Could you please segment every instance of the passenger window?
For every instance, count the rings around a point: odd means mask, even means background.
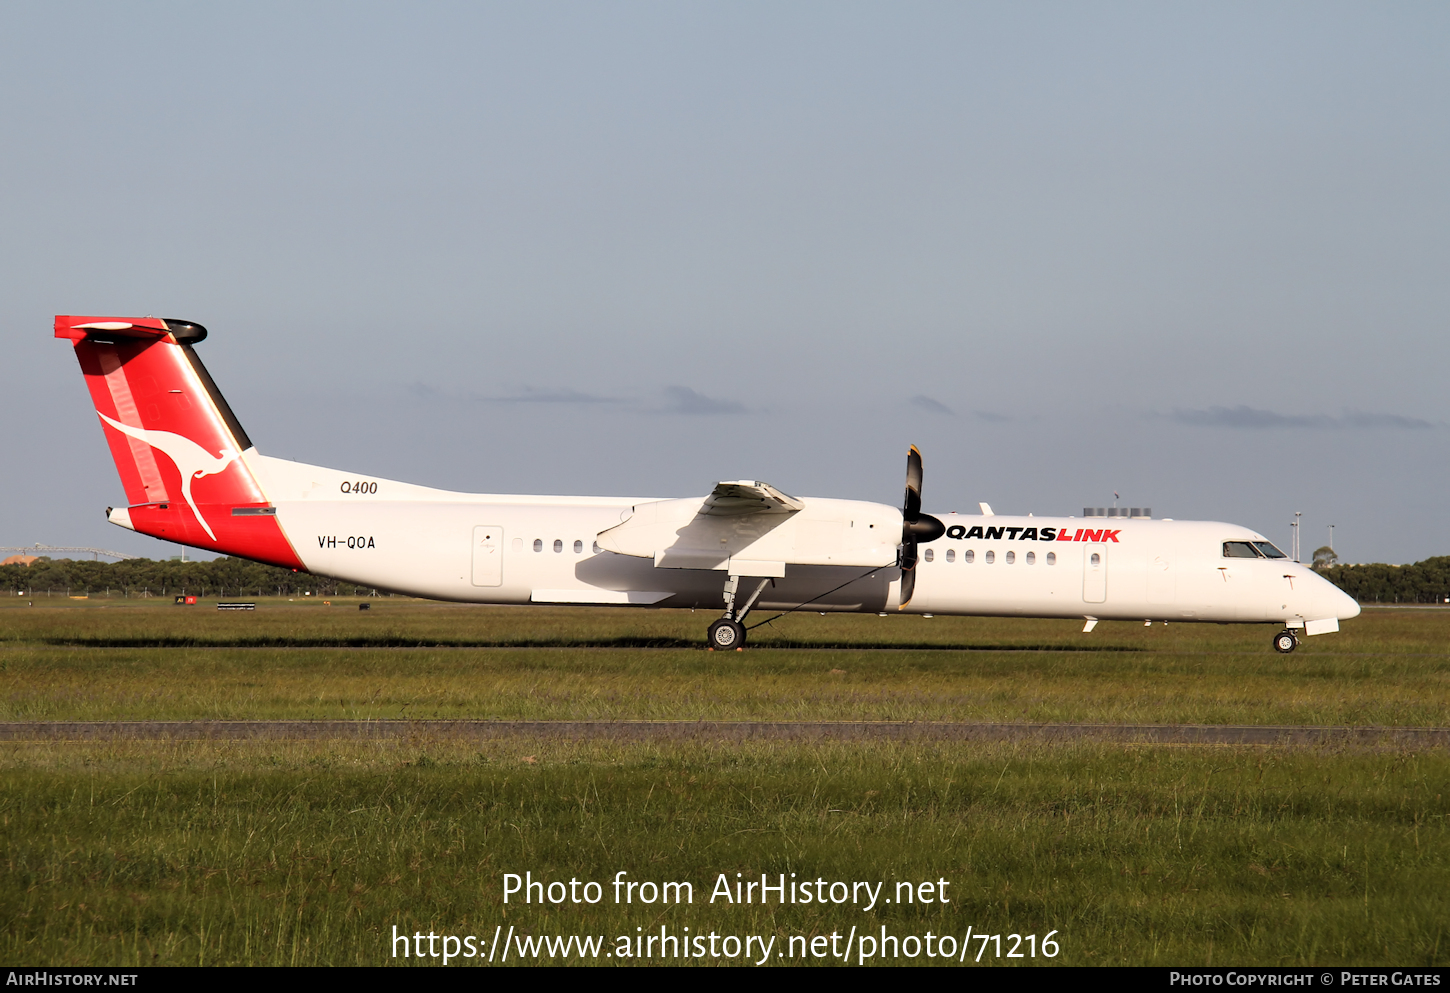
[[[1045,561],[1048,566],[1052,566],[1056,564],[1056,557],[1055,552],[1048,552]]]
[[[573,550],[575,554],[581,554],[583,550],[583,544],[581,540],[575,540],[573,544]]]
[[[542,539],[535,539],[533,542],[533,550],[537,553],[542,552],[543,548],[543,543]]]
[[[592,543],[592,549],[593,553],[598,554],[602,551],[597,541]]]
[[[928,562],[932,562],[934,558],[934,550],[930,548],[927,548],[924,553],[924,559]]]
[[[995,560],[995,554],[993,550],[988,550],[985,554],[985,560],[986,564],[993,564]]]
[[[1259,556],[1252,543],[1247,541],[1225,541],[1223,545],[1223,557],[1236,558],[1258,558]]]
[[[1101,563],[1101,556],[1097,553],[1093,553],[1090,558],[1090,563],[1092,567],[1099,567]]]
[[[974,550],[969,549],[964,552],[964,562],[971,565],[974,561]]]
[[[553,551],[560,554],[563,550],[563,542],[559,539],[555,539],[553,543]]]
[[[948,563],[955,562],[955,549],[948,549],[945,554],[945,558]]]
[[[1027,565],[1034,565],[1036,560],[1035,557],[1035,552],[1029,551],[1026,555],[1025,560]]]
[[[1262,541],[1256,541],[1251,544],[1267,558],[1272,559],[1282,559],[1287,557],[1284,553],[1271,543]]]
[[[1015,564],[1015,559],[1016,559],[1014,551],[1007,551],[1005,558],[1006,564]]]

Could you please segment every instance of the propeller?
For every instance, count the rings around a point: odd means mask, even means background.
[[[918,543],[922,541],[930,542],[942,536],[947,528],[938,518],[921,513],[921,496],[923,475],[922,458],[918,449],[912,444],[908,454],[906,488],[902,513],[903,527],[899,561],[901,580],[900,610],[912,599],[918,554]]]

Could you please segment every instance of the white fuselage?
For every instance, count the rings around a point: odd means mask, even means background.
[[[308,570],[362,585],[430,598],[492,604],[562,603],[721,608],[728,575],[769,579],[756,607],[872,612],[901,609],[895,550],[901,531],[901,511],[876,503],[800,497],[806,509],[749,529],[693,518],[695,502],[646,498],[546,497],[455,493],[270,458],[250,450],[242,456],[275,506],[277,521]],[[1282,622],[1292,627],[1357,616],[1357,603],[1311,570],[1285,558],[1227,558],[1223,543],[1266,540],[1245,527],[1214,522],[948,515],[940,516],[948,535],[922,545],[913,597],[903,610],[909,613],[1235,622]],[[681,546],[692,527],[695,545]]]

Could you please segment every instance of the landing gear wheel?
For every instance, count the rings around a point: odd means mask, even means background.
[[[708,629],[707,640],[710,647],[716,650],[731,650],[743,648],[746,638],[745,628],[738,622],[722,618],[713,623]]]
[[[1297,638],[1293,631],[1287,629],[1274,636],[1273,645],[1276,651],[1282,654],[1287,654],[1292,652],[1297,648],[1299,643]]]

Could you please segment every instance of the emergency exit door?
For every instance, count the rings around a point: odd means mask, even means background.
[[[1088,550],[1084,557],[1083,598],[1086,603],[1102,603],[1106,600],[1107,577],[1107,551],[1105,546]]]
[[[472,553],[472,584],[481,587],[496,587],[502,585],[502,569],[503,531],[500,527],[483,525],[473,528]]]

